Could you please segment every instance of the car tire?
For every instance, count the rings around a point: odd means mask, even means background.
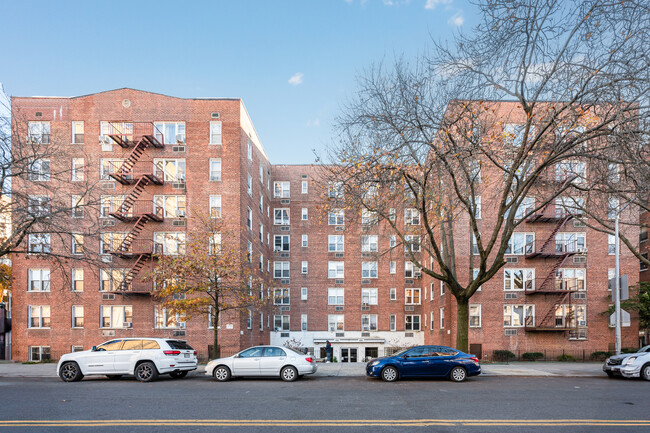
[[[455,366],[457,367],[452,368],[449,375],[450,379],[455,382],[462,382],[466,380],[467,378],[467,372],[465,368],[460,366]]]
[[[641,372],[640,376],[644,379],[650,381],[650,363],[647,364],[646,364],[641,368]]]
[[[399,378],[399,374],[398,369],[392,366],[388,366],[383,368],[381,372],[381,376],[382,380],[388,382],[393,382],[395,381]]]
[[[188,373],[188,371],[180,371],[178,372],[174,372],[170,373],[170,376],[175,379],[180,379],[186,377]]]
[[[295,381],[298,377],[298,372],[296,368],[291,366],[285,366],[281,371],[280,375],[283,381],[287,382],[291,382]]]
[[[150,382],[156,380],[158,376],[158,372],[155,365],[151,362],[142,362],[136,367],[135,371],[135,375],[136,379],[142,382]]]
[[[108,379],[112,380],[116,380],[121,378],[124,375],[119,374],[117,375],[107,375]]]
[[[231,373],[228,367],[224,366],[217,366],[213,371],[213,376],[217,381],[224,382],[228,381],[231,377]]]
[[[67,362],[62,365],[60,370],[59,375],[62,380],[66,382],[73,382],[80,381],[84,376],[81,371],[79,365],[75,362]]]

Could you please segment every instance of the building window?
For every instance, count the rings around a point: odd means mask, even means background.
[[[389,273],[392,274],[396,274],[396,261],[390,261],[389,264]]]
[[[28,269],[28,291],[37,292],[50,292],[50,269]]]
[[[342,288],[329,288],[328,291],[328,305],[344,305],[344,289]]]
[[[35,217],[45,217],[50,215],[51,209],[51,201],[49,197],[45,196],[29,196],[28,199],[28,212]]]
[[[390,248],[394,248],[396,245],[396,235],[390,235],[390,237],[389,244]]]
[[[28,328],[50,328],[50,305],[29,305],[28,308],[29,324]]]
[[[210,195],[209,200],[209,207],[210,217],[213,218],[221,218],[221,196],[219,195]]]
[[[210,181],[221,181],[221,176],[222,172],[221,167],[221,159],[210,159],[209,163],[210,165],[210,172],[209,177]]]
[[[648,270],[649,267],[648,264],[642,261],[640,261],[640,271],[644,271]],[[641,257],[647,260],[648,260],[648,254],[647,252],[641,254]]]
[[[214,255],[221,254],[221,233],[214,233],[209,236],[209,252],[208,250],[209,255]]]
[[[186,233],[182,232],[158,232],[154,233],[154,248],[156,253],[161,253],[164,255],[181,255],[185,254],[185,245]]]
[[[535,269],[504,269],[504,290],[509,291],[520,291],[525,290],[530,291],[535,290]]]
[[[556,182],[562,182],[566,180],[575,177],[577,178],[573,182],[583,182],[586,178],[586,162],[572,161],[565,160],[556,164],[555,169],[555,176]]]
[[[253,146],[252,142],[249,137],[247,144],[247,155],[249,162],[252,162],[253,158]]]
[[[479,270],[478,268],[473,268],[473,274],[472,279],[475,280],[478,278]],[[476,291],[480,291],[482,290],[482,286],[479,286]],[[432,294],[433,296],[433,293]]]
[[[377,223],[378,221],[378,217],[376,212],[370,211],[366,209],[362,209],[361,216],[361,224],[364,225],[372,225]]]
[[[344,330],[344,315],[328,315],[328,330],[331,332],[343,332]]]
[[[83,328],[84,326],[84,307],[79,305],[73,305],[72,308],[72,315],[71,313],[72,321],[72,327],[75,328]]]
[[[331,182],[328,186],[328,197],[334,199],[342,199],[344,196],[344,187],[342,182]]]
[[[247,191],[248,195],[252,197],[252,176],[249,174],[247,174]]]
[[[166,182],[185,182],[186,178],[186,164],[185,159],[174,159],[166,158],[164,159],[154,159],[154,173],[157,177],[162,179]],[[220,160],[215,160],[219,162],[219,168],[220,166]],[[212,169],[212,160],[210,160]]]
[[[328,251],[331,252],[343,252],[344,250],[344,235],[328,235]]]
[[[264,327],[263,321],[264,317],[264,313],[262,312],[260,312],[259,315],[259,324],[260,322],[259,329],[261,331],[263,331]]]
[[[344,225],[345,218],[344,217],[344,211],[342,210],[334,210],[328,212],[328,225]]]
[[[371,305],[378,305],[378,289],[374,288],[372,288],[364,289],[366,288],[362,289],[362,304]]]
[[[72,234],[72,254],[83,254],[84,250],[84,239],[82,234]]]
[[[473,205],[474,215],[475,219],[481,219],[481,196],[474,196],[474,201]]]
[[[372,314],[368,315],[362,315],[361,320],[362,327],[361,331],[375,331],[377,330],[377,326],[378,316],[375,314]]]
[[[303,274],[307,274],[308,272],[308,262],[306,261],[302,261],[301,272]]]
[[[50,346],[29,346],[29,361],[45,361],[51,359],[50,352]]]
[[[71,196],[72,200],[72,218],[83,218],[84,216],[84,201],[83,196],[79,195],[73,195]]]
[[[586,305],[567,305],[565,304],[557,306],[555,313],[555,327],[559,327],[563,328],[567,327],[574,328],[577,326],[583,327],[587,326],[586,319]]]
[[[50,144],[50,122],[40,121],[29,121],[28,124],[28,142],[34,144]]]
[[[377,267],[378,263],[376,261],[372,262],[362,262],[362,278],[377,278]]]
[[[533,211],[535,207],[535,197],[525,197],[521,203],[517,208],[515,212],[515,219],[520,220]]]
[[[365,235],[361,236],[361,238],[362,243],[361,248],[362,252],[377,252],[378,250],[378,236],[376,235]]]
[[[504,327],[515,327],[534,326],[534,305],[525,304],[527,305],[504,305]]]
[[[470,304],[469,307],[469,326],[472,327],[481,327],[481,305],[479,304]]]
[[[290,182],[288,181],[278,181],[274,182],[274,198],[290,198]]]
[[[84,181],[84,167],[85,165],[84,158],[72,158],[72,162],[71,181]]]
[[[275,208],[274,211],[274,225],[290,225],[290,209],[288,208]]]
[[[210,121],[210,140],[209,144],[216,145],[222,145],[222,122],[218,121]]]
[[[304,194],[308,194],[308,181],[303,180],[302,183],[301,193]]]
[[[275,331],[289,331],[290,329],[290,316],[288,315],[275,315],[274,318],[274,327]]]
[[[418,315],[406,315],[405,318],[405,331],[420,331],[420,316]]]
[[[520,146],[523,144],[525,128],[525,125],[521,124],[504,124],[504,134],[505,142],[510,145],[515,146]]]
[[[395,331],[396,329],[396,315],[390,315],[390,331]]]
[[[302,235],[302,247],[308,247],[308,235]]]
[[[405,291],[405,305],[420,305],[421,303],[421,289],[419,288],[406,288]]]
[[[582,215],[585,203],[585,198],[567,197],[559,197],[555,199],[555,217],[560,218],[570,215]]]
[[[279,252],[283,252],[290,251],[290,236],[288,235],[274,235],[274,251]]]
[[[118,251],[123,248],[122,245],[126,236],[126,233],[115,233],[110,232],[106,233],[102,233],[100,240],[100,254],[108,254],[113,251]]]
[[[264,171],[262,166],[260,162],[259,169],[259,178],[261,183],[263,188],[264,180]]]
[[[389,299],[392,301],[395,301],[396,299],[396,288],[390,288],[390,295]]]
[[[441,296],[445,295],[445,285],[444,281],[440,281],[440,294]]]
[[[440,329],[444,329],[445,327],[445,320],[444,311],[444,307],[441,307],[439,311],[440,325]]]
[[[126,269],[114,269],[108,270],[102,269],[100,272],[100,291],[113,291],[121,289],[126,275]]]
[[[250,263],[252,263],[253,253],[253,246],[251,241],[248,241],[247,244],[247,261]]]
[[[72,291],[79,292],[84,292],[84,270],[81,268],[75,268],[77,269],[72,269],[71,276]]]
[[[117,173],[121,167],[124,162],[124,159],[120,159],[112,158],[111,159],[105,158],[100,159],[100,176],[101,180],[114,180],[110,176],[110,174]]]
[[[301,218],[303,221],[307,221],[308,219],[308,208],[302,208],[301,211]]]
[[[171,145],[179,143],[183,144],[186,140],[185,139],[186,134],[185,129],[185,122],[154,122],[154,136],[159,142],[167,145]]]
[[[185,328],[186,318],[184,314],[173,314],[167,309],[157,304],[154,308],[154,323],[156,329],[179,328]]]
[[[340,261],[329,261],[328,264],[328,278],[341,279],[345,278],[344,277],[344,262]]]
[[[410,225],[420,225],[420,214],[418,210],[414,208],[409,208],[405,209],[405,224]]]
[[[434,312],[432,311],[430,311],[430,330],[434,330]]]
[[[301,314],[301,330],[303,331],[307,331],[308,329],[308,323],[307,325],[308,319],[308,315],[306,314]]]
[[[279,279],[286,279],[290,278],[290,262],[286,261],[274,261],[274,278]]]
[[[37,159],[32,161],[30,165],[29,178],[30,181],[39,181],[43,182],[46,181],[50,181],[50,159]]]
[[[132,326],[132,305],[113,305],[109,306],[101,306],[101,328],[123,328]]]
[[[616,242],[615,235],[608,234],[608,254],[611,255],[615,255],[616,249]]]
[[[34,234],[30,234],[28,237],[28,249],[29,253],[50,253],[51,250],[50,245],[51,234],[47,233],[38,233]]]
[[[252,213],[252,211],[250,207],[248,207],[247,210],[247,226],[249,230],[252,230],[253,226]]]
[[[101,196],[100,201],[101,205],[100,212],[100,217],[107,218],[111,216],[110,214],[113,213],[118,212],[122,213],[122,207],[126,196],[119,196]]]
[[[558,233],[555,237],[555,251],[559,253],[560,252],[581,252],[585,251],[586,244],[585,246],[586,237],[585,233]]]
[[[82,121],[73,121],[72,124],[72,143],[75,144],[84,144],[84,122]]]
[[[513,233],[509,240],[508,245],[506,249],[505,254],[512,255],[518,255],[531,254],[534,250],[534,241],[535,237],[534,233]]]
[[[577,290],[582,291],[586,289],[585,277],[586,269],[582,268],[571,269],[561,268],[556,271],[555,282],[555,290]]]
[[[405,238],[405,252],[409,252],[409,246],[411,250],[413,252],[419,252],[421,251],[420,240],[420,236],[418,235],[406,235]]]
[[[301,289],[301,300],[305,301],[308,300],[308,288],[304,287],[302,288]]]
[[[422,274],[421,273],[420,269],[415,266],[411,261],[406,261],[405,264],[405,278],[414,278],[418,277]]]

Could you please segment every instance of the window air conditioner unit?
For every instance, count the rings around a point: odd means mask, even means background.
[[[115,298],[115,294],[102,294],[102,300],[114,300]]]
[[[506,293],[505,295],[505,299],[517,299],[518,295],[517,293]]]
[[[211,114],[211,118],[216,119],[220,118],[220,113],[218,112],[212,112]]]
[[[420,278],[421,276],[421,271],[419,270],[415,270],[414,273],[414,277],[416,278]]]
[[[186,211],[182,210],[178,210],[176,213],[176,217],[179,218],[185,218],[186,216]]]
[[[282,205],[286,205],[290,204],[290,199],[281,199],[281,203]]]
[[[132,322],[124,322],[124,328],[131,328],[133,327]]]
[[[183,134],[177,134],[175,137],[177,143],[185,143],[185,135]]]
[[[587,253],[587,248],[585,247],[581,248],[578,248],[577,251],[578,253],[582,253],[583,254]]]
[[[99,140],[101,143],[108,144],[112,144],[113,142],[113,141],[109,136],[105,135],[101,135],[99,136]]]

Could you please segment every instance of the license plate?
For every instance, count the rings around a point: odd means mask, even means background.
[[[190,354],[189,353],[185,353],[184,356],[185,358],[189,358],[190,356]]]

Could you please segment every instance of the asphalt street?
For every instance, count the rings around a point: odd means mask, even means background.
[[[583,378],[477,377],[462,383],[453,383],[443,379],[405,380],[393,384],[360,377],[307,377],[291,384],[275,379],[239,379],[224,383],[199,375],[191,375],[184,379],[174,380],[163,376],[159,381],[145,384],[128,377],[120,380],[93,378],[76,383],[64,383],[55,378],[0,378],[0,432],[162,432],[204,432],[213,431],[278,432],[307,431],[314,432],[525,432],[633,432],[650,431],[650,382],[638,380],[610,379],[605,377]]]

